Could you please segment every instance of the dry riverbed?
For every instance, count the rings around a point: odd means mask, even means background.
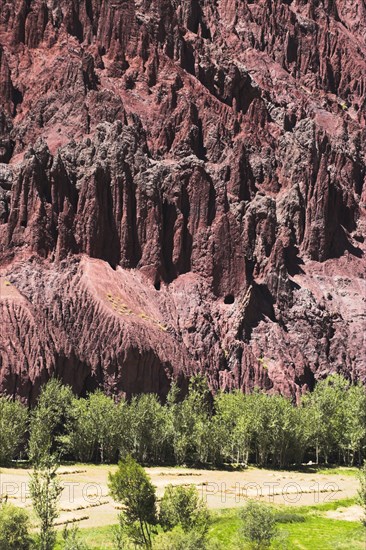
[[[356,496],[358,481],[354,475],[327,473],[308,473],[288,471],[277,471],[252,468],[242,471],[230,471],[167,467],[155,467],[146,469],[156,487],[159,498],[168,484],[179,485],[194,484],[210,509],[241,507],[247,498],[258,498],[262,501],[288,505],[305,506],[333,501]],[[64,488],[60,500],[61,515],[58,521],[60,525],[75,520],[82,527],[95,527],[116,523],[119,507],[108,495],[108,471],[115,471],[116,466],[73,465],[60,467],[59,473]],[[4,469],[0,470],[0,487],[2,495],[7,494],[10,502],[31,509],[31,503],[28,492],[28,486],[30,470],[24,469]],[[360,507],[353,506],[345,511],[336,511],[338,517],[343,515],[343,519],[357,520],[360,514]]]

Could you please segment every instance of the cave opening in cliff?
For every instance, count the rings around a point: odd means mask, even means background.
[[[158,282],[157,280],[154,284],[155,289],[158,291],[160,291],[161,287],[161,283],[159,279]]]
[[[235,298],[233,294],[227,294],[224,298],[224,303],[228,305],[233,304],[235,302]]]

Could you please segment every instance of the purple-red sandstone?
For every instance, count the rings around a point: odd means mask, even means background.
[[[131,394],[151,390],[165,396],[172,378],[182,381],[193,372],[205,372],[213,389],[261,387],[296,397],[329,372],[341,372],[353,380],[366,381],[364,345],[366,287],[365,280],[366,9],[363,0],[181,0],[0,0],[0,391],[33,401],[42,383],[55,373],[81,393],[101,385],[106,391]]]

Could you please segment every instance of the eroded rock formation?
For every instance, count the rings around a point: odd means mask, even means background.
[[[248,390],[255,385],[296,397],[329,372],[342,372],[353,379],[366,379],[363,339],[365,324],[365,288],[364,273],[366,97],[366,11],[362,0],[220,0],[216,2],[183,0],[0,0],[0,390],[32,400],[45,380],[55,372],[81,393],[100,385],[110,392],[154,391],[165,396],[172,376],[182,380],[192,372],[205,371],[213,389],[238,387]]]

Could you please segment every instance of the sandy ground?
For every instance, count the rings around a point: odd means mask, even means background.
[[[335,510],[329,511],[325,513],[325,516],[331,519],[336,519],[348,521],[361,521],[363,514],[363,508],[359,505],[355,505],[348,507],[340,507]],[[366,549],[366,542],[365,547]]]
[[[168,484],[179,485],[194,484],[210,509],[241,507],[247,498],[258,498],[262,501],[292,506],[311,505],[355,496],[358,486],[357,478],[345,475],[320,474],[265,470],[252,468],[241,472],[181,468],[156,467],[146,469],[157,489],[159,498]],[[61,514],[58,521],[61,525],[69,521],[77,521],[81,527],[99,526],[112,524],[116,522],[119,506],[108,495],[108,471],[115,471],[116,466],[101,466],[80,465],[76,466],[61,467],[59,471],[63,489],[60,502]],[[7,494],[10,502],[31,509],[31,503],[28,492],[29,470],[23,469],[2,469],[0,473],[0,493]],[[360,519],[360,506],[327,512],[328,517],[353,520]]]

